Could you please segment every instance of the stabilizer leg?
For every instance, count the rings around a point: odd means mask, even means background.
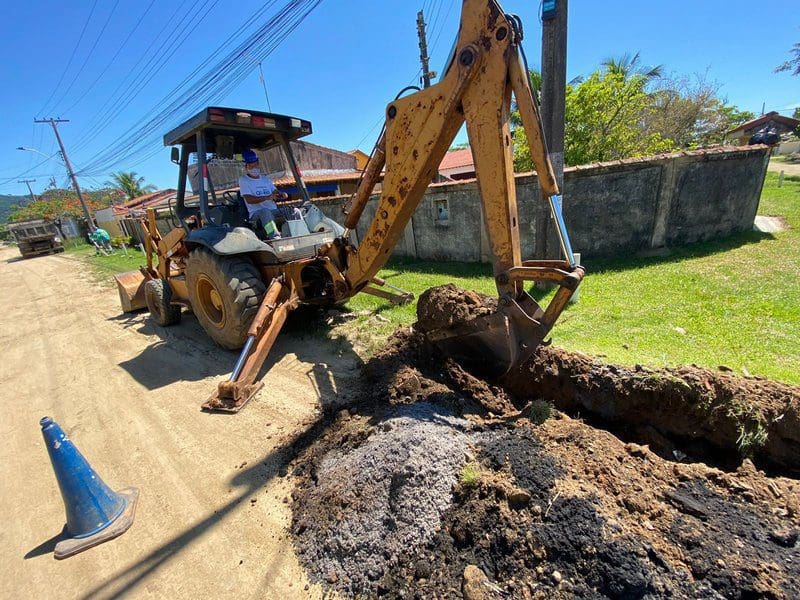
[[[259,372],[284,324],[289,312],[297,306],[298,301],[293,289],[284,285],[282,278],[274,278],[270,285],[248,332],[248,339],[233,370],[230,379],[219,383],[217,391],[202,405],[203,409],[212,411],[237,412],[263,387],[263,381],[257,381]]]

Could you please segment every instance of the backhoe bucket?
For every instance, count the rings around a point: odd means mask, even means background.
[[[141,271],[137,270],[114,275],[114,278],[117,284],[122,311],[126,313],[131,313],[146,307],[144,291],[144,285],[147,279]]]
[[[544,311],[527,293],[516,300],[508,300],[507,304],[500,303],[497,312],[470,320],[453,327],[440,329],[426,333],[427,337],[445,354],[454,358],[473,372],[489,378],[496,378],[528,360],[535,350],[542,342],[551,329],[542,322]]]

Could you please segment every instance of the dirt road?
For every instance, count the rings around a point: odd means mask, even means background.
[[[348,350],[338,357],[325,341],[280,337],[264,390],[238,415],[206,414],[198,409],[221,375],[228,373],[236,355],[219,349],[208,340],[193,317],[185,315],[182,324],[169,329],[152,326],[143,314],[128,318],[119,312],[116,291],[80,273],[80,264],[65,256],[19,260],[15,249],[1,249],[0,254],[0,342],[3,348],[0,382],[3,392],[0,503],[0,573],[3,598],[91,597],[262,598],[321,597],[322,591],[308,582],[296,560],[286,529],[290,520],[289,485],[282,476],[289,436],[309,428],[324,404],[333,403],[358,373],[358,359]],[[45,414],[55,418],[105,481],[114,488],[138,486],[141,492],[135,522],[124,536],[63,561],[53,560],[52,549],[64,523],[64,509],[37,422]]]
[[[800,163],[788,163],[783,161],[771,160],[768,165],[768,170],[777,173],[784,171],[785,175],[800,176]]]

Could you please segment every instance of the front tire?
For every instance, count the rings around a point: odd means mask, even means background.
[[[166,281],[159,279],[150,279],[145,284],[145,301],[150,313],[150,318],[155,321],[158,325],[165,327],[179,323],[181,318],[181,306],[171,304],[171,289]]]
[[[185,271],[189,298],[194,312],[203,328],[217,344],[227,349],[236,350],[242,347],[246,341],[247,331],[257,311],[265,292],[265,286],[256,267],[248,258],[239,256],[229,257],[216,255],[205,249],[200,248],[193,251],[190,256]]]

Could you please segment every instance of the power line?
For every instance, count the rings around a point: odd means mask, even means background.
[[[295,0],[285,4],[263,25],[205,72],[186,85],[179,85],[156,105],[165,107],[148,121],[131,126],[117,142],[108,145],[97,154],[95,159],[81,171],[85,174],[97,174],[112,168],[121,162],[130,160],[147,152],[147,148],[156,145],[155,136],[171,121],[223,97],[238,85],[252,70],[253,66],[247,55],[263,61],[320,4],[322,0]]]
[[[86,96],[95,86],[115,61],[121,52],[133,35],[137,30],[155,3],[155,0],[151,0],[144,12],[139,18],[134,26],[125,38],[111,59],[102,70],[90,85],[86,87],[81,95],[64,111],[68,113]]]
[[[95,9],[98,0],[95,0],[91,8],[88,16],[84,24],[78,39],[71,53],[66,66],[62,72],[53,90],[38,113],[42,115],[58,89],[71,65],[77,50],[82,40]]]
[[[56,119],[50,118],[48,119],[34,119],[34,123],[49,123],[52,127],[60,148],[62,157],[64,161],[75,191],[82,208],[90,233],[95,230],[93,223],[92,218],[84,199],[79,185],[58,131],[58,123],[69,122],[67,119]]]
[[[219,0],[215,0],[209,9],[203,12],[204,6],[200,6],[190,11],[183,8],[193,0],[184,0],[165,22],[162,28],[151,41],[147,48],[104,103],[97,111],[84,130],[78,136],[81,140],[74,150],[78,152],[93,142],[99,132],[122,113],[129,104],[139,96],[148,84],[164,67],[168,63],[167,54],[171,51],[162,44],[141,68],[137,70],[161,36],[169,28],[168,36],[173,39],[173,46],[182,44],[186,38],[185,34],[187,29],[197,27],[205,18]],[[183,15],[176,24],[175,18],[179,12]],[[199,18],[195,24],[189,19]],[[205,0],[206,6],[210,0]]]
[[[157,70],[146,69],[152,61],[152,57],[144,69],[145,75],[150,74],[145,82],[133,82],[129,87],[128,93],[122,92],[125,100],[122,104],[115,103],[111,109],[112,115],[103,115],[92,130],[88,134],[80,136],[84,141],[79,145],[78,150],[84,148],[93,140],[108,121],[112,120],[126,108],[141,92],[145,86],[166,63],[166,59],[155,61],[159,66]],[[159,104],[163,105],[179,95],[184,85],[191,81],[193,77],[202,71],[215,57],[224,52],[225,48],[236,38],[240,35],[278,0],[268,2],[255,12],[213,52],[199,65],[179,83],[167,97],[163,98]],[[218,0],[214,0],[213,4],[203,13],[203,7],[198,8],[190,13],[198,14],[199,18],[196,23],[187,23],[181,32],[171,34],[172,39],[177,42],[170,48],[163,49],[162,56],[172,56],[184,37],[186,31],[197,27],[217,4]],[[135,86],[135,90],[131,89]]]
[[[451,14],[454,0],[450,0],[448,7],[445,14],[445,18],[442,22],[439,30],[436,34],[433,42],[431,48],[430,54],[433,55],[437,47],[437,45],[441,35],[445,28],[445,22],[447,17]],[[434,35],[432,30],[431,38]]]
[[[69,85],[54,104],[54,108],[57,108],[71,90],[75,83],[79,78],[97,46],[100,40],[105,32],[108,25],[115,12],[120,0],[116,0],[105,22],[101,28],[96,38],[79,69],[77,73],[72,77]]]

